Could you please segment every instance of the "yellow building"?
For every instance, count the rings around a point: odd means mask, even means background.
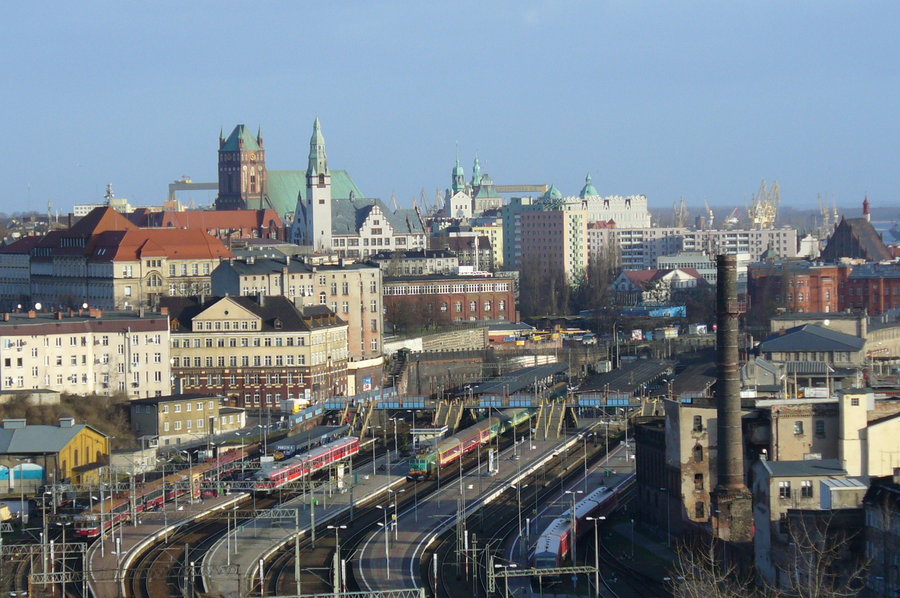
[[[491,245],[494,269],[497,270],[502,270],[504,265],[503,255],[504,241],[502,221],[493,224],[487,225],[472,226],[472,230],[480,236],[484,236],[489,238]]]
[[[0,488],[5,480],[8,492],[21,491],[23,487],[31,491],[41,485],[67,481],[81,483],[81,477],[91,470],[109,463],[109,438],[89,425],[75,423],[74,418],[60,418],[58,425],[28,425],[26,419],[5,419],[0,426]]]

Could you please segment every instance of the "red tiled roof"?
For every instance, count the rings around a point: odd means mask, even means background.
[[[186,228],[206,230],[233,229],[238,230],[251,229],[273,225],[277,227],[283,226],[282,220],[274,210],[268,209],[261,210],[213,210],[169,211],[163,212],[160,225],[164,227]]]
[[[131,261],[153,257],[166,257],[170,259],[219,259],[233,256],[222,242],[204,231],[196,229],[138,229],[125,232],[109,232],[98,236],[92,247],[91,258],[103,261]]]
[[[65,232],[65,237],[86,236],[98,234],[108,231],[116,231],[133,230],[139,228],[111,207],[105,206],[96,208],[83,217],[78,222]]]

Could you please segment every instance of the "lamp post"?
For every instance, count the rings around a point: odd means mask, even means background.
[[[245,446],[244,440],[252,431],[247,431],[245,432],[236,432],[235,435],[240,438],[241,463],[241,467],[242,477],[243,477],[245,462],[244,446]]]
[[[500,568],[507,569],[512,569],[517,568],[517,564],[513,563],[501,564],[503,563],[494,563],[495,570]],[[504,594],[505,598],[509,598],[509,579],[508,575],[504,575],[505,581],[505,592]]]
[[[383,510],[383,523],[378,523],[384,529],[385,539],[386,575],[386,579],[390,579],[390,570],[389,547],[389,536],[387,522],[387,511],[388,507],[380,505],[376,505],[376,508]]]
[[[403,418],[397,417],[393,417],[389,419],[394,423],[394,451],[395,457],[396,459],[399,455],[397,421]]]
[[[188,451],[180,450],[178,452],[182,454],[187,458],[189,466],[189,471],[188,478],[189,476],[188,491],[188,503],[193,505],[194,501],[194,490],[193,465],[190,453]]]
[[[583,450],[584,472],[584,492],[587,493],[588,479],[588,467],[587,444],[587,440],[588,434],[586,433],[582,436],[583,444]]]
[[[381,426],[371,426],[372,432],[372,452],[373,472],[373,476],[376,475],[376,463],[375,450],[376,430],[381,428]]]
[[[19,475],[18,479],[20,487],[20,507],[19,516],[22,529],[27,525],[29,516],[28,511],[25,505],[24,481],[23,477],[24,473],[24,464],[32,462],[27,458],[16,458],[15,460],[21,464],[13,468],[13,475],[11,475],[10,480],[14,480],[16,468]]]
[[[594,522],[595,566],[595,582],[596,598],[601,598],[599,570],[599,546],[598,525],[598,521],[606,520],[605,516],[594,517],[589,516],[584,519]]]
[[[333,575],[334,583],[334,591],[336,594],[340,592],[342,587],[342,582],[340,573],[341,565],[339,535],[339,531],[342,529],[347,529],[347,525],[327,525],[327,529],[333,529],[335,533],[335,538],[334,577]]]
[[[576,494],[583,494],[583,490],[566,490],[565,494],[571,495],[572,500],[571,517],[571,536],[572,558],[573,565],[577,566],[576,543],[577,534],[576,525],[577,525],[575,508],[576,504]]]
[[[397,517],[398,512],[397,505],[398,499],[396,495],[405,492],[406,489],[395,490],[388,488],[388,493],[395,495],[393,501],[390,505],[394,510],[393,517],[395,518],[394,521],[395,540],[398,540],[398,534],[399,520]]]

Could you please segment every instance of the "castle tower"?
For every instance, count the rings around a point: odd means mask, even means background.
[[[218,159],[219,192],[216,201],[216,208],[223,210],[248,209],[259,209],[263,207],[267,191],[267,173],[265,161],[265,151],[262,137],[259,131],[255,137],[245,125],[239,123],[226,140],[220,131]]]
[[[310,141],[310,147],[306,177],[306,201],[307,227],[304,244],[312,245],[316,251],[327,251],[331,249],[332,243],[332,195],[330,171],[328,167],[324,136],[322,135],[320,121],[316,118],[312,135]]]

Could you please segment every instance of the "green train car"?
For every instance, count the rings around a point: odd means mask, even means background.
[[[529,408],[512,408],[501,411],[499,416],[492,416],[466,429],[443,440],[434,447],[426,448],[410,458],[407,475],[407,480],[418,480],[428,478],[435,474],[438,467],[444,467],[479,447],[488,443],[496,437],[530,419],[534,416],[536,410]]]

